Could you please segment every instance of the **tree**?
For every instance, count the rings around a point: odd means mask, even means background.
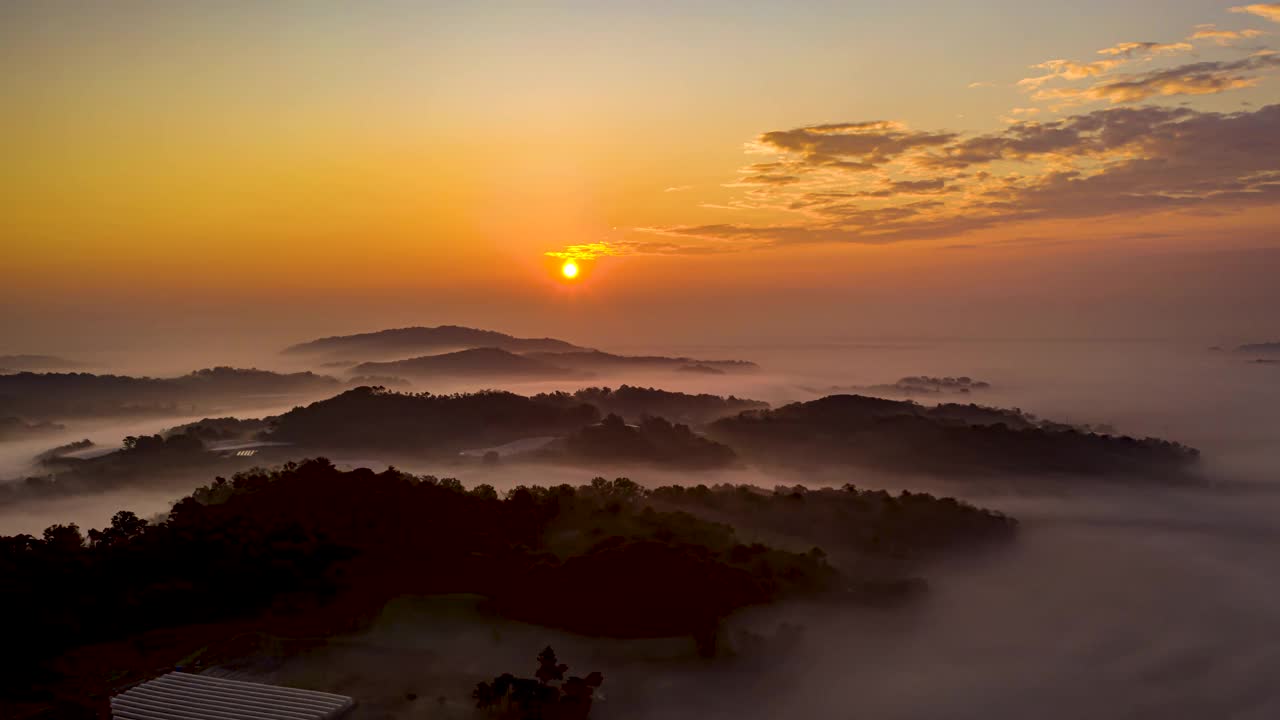
[[[602,685],[604,678],[600,672],[592,672],[584,678],[576,677],[564,678],[569,666],[559,662],[554,650],[548,645],[537,657],[538,667],[535,673],[536,678],[519,678],[508,673],[495,677],[492,682],[479,682],[471,695],[478,709],[485,710],[505,720],[584,720],[588,717],[596,689]]]
[[[542,684],[546,685],[553,680],[558,681],[563,680],[565,673],[568,669],[567,664],[558,664],[556,655],[552,647],[548,646],[537,656],[538,668],[535,675]]]

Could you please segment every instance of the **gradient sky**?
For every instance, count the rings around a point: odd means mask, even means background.
[[[394,325],[456,323],[605,340],[895,335],[1219,337],[1279,336],[1280,282],[1280,4],[1187,1],[765,2],[65,2],[50,0],[0,5],[0,303],[0,351],[31,351],[241,333],[293,337]],[[570,284],[555,273],[561,257],[577,258],[585,272]]]

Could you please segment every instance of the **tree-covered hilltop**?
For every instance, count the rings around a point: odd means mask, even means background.
[[[290,411],[274,418],[274,429],[266,438],[312,448],[383,450],[405,453],[454,455],[463,449],[503,444],[532,435],[567,434],[599,420],[601,414],[591,405],[549,403],[507,392],[495,391],[449,395],[392,393],[382,388],[361,387]]]
[[[847,394],[868,394],[878,396],[910,397],[955,394],[967,395],[975,392],[989,390],[992,386],[984,381],[975,380],[967,376],[905,376],[891,384],[840,386],[833,386],[823,390],[805,388],[818,395]]]
[[[535,395],[533,399],[565,405],[584,403],[596,407],[603,414],[616,414],[633,423],[648,417],[661,417],[676,423],[699,425],[747,410],[767,409],[770,405],[760,401],[732,396],[727,397],[703,393],[691,394],[623,384],[614,390],[608,387],[587,387],[572,393],[558,392]]]
[[[686,469],[708,469],[732,465],[737,460],[733,450],[724,445],[695,434],[687,425],[673,424],[661,417],[647,417],[635,425],[628,425],[620,416],[610,414],[599,423],[585,427],[545,447],[535,454],[540,458],[575,464],[589,464],[596,463],[623,464],[636,463]]]
[[[42,422],[29,423],[17,417],[0,417],[0,441],[24,440],[64,430],[64,426],[56,423]]]
[[[1264,342],[1239,345],[1236,349],[1237,352],[1244,353],[1280,353],[1280,341]]]
[[[67,370],[82,366],[83,363],[52,355],[18,354],[14,355],[0,355],[0,367],[9,372],[34,371],[44,371]]]
[[[1176,474],[1190,469],[1199,460],[1198,450],[1156,438],[1118,437],[1036,419],[1019,411],[950,404],[930,408],[907,402],[852,395],[838,395],[764,411],[750,411],[716,421],[708,427],[708,436],[730,446],[747,459],[801,466],[831,463],[851,464],[887,470],[955,474],[999,472],[1085,474]]]
[[[30,418],[51,419],[91,416],[133,415],[166,412],[189,412],[195,409],[246,405],[263,402],[264,398],[290,398],[338,391],[344,384],[334,378],[308,372],[287,374],[251,369],[217,367],[193,372],[184,376],[167,378],[136,377],[82,373],[20,373],[0,376],[0,415],[13,415]]]
[[[42,453],[36,457],[46,474],[28,476],[18,481],[0,483],[0,505],[28,501],[33,499],[99,492],[122,486],[166,485],[198,473],[228,472],[250,466],[254,462],[248,458],[225,458],[207,451],[206,442],[196,431],[185,431],[164,434],[125,437],[119,450],[88,458],[80,458],[68,454],[94,446],[92,442],[85,440]]]
[[[738,609],[791,597],[865,598],[869,588],[881,588],[880,596],[917,589],[900,583],[914,568],[903,562],[897,575],[880,567],[869,577],[856,567],[837,569],[817,547],[796,552],[742,541],[730,522],[781,527],[798,539],[825,536],[836,550],[847,544],[895,559],[894,548],[909,547],[919,556],[1012,537],[1013,521],[948,500],[919,495],[894,498],[869,495],[850,489],[744,498],[745,489],[644,489],[630,481],[597,479],[587,486],[519,487],[501,496],[485,484],[468,490],[455,480],[413,476],[395,470],[342,472],[324,460],[311,460],[272,471],[253,470],[206,485],[176,504],[166,520],[150,523],[127,512],[118,513],[108,528],[83,535],[75,526],[52,526],[40,536],[0,537],[0,612],[16,620],[6,637],[7,693],[32,690],[36,671],[66,649],[165,627],[215,622],[272,608],[299,613],[336,601],[372,616],[389,599],[403,595],[468,592],[486,597],[489,610],[508,617],[585,634],[616,637],[695,636],[705,652],[713,652],[719,620]]]
[[[950,551],[1006,541],[1016,532],[1017,522],[998,512],[982,509],[956,499],[902,490],[897,496],[882,490],[862,490],[851,484],[838,488],[775,487],[771,492],[751,485],[667,486],[643,492],[644,499],[655,508],[687,512],[704,519],[810,543],[864,558],[891,559],[897,563],[910,563],[934,558]],[[624,486],[615,483],[616,492],[624,491]]]

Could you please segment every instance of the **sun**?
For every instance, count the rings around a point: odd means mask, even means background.
[[[579,272],[578,265],[572,260],[566,260],[561,267],[561,274],[567,279],[575,279]]]

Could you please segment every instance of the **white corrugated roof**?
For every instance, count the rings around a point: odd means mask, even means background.
[[[347,696],[185,673],[173,672],[134,687],[111,698],[112,717],[118,720],[328,720],[340,717],[354,706],[354,701]]]

